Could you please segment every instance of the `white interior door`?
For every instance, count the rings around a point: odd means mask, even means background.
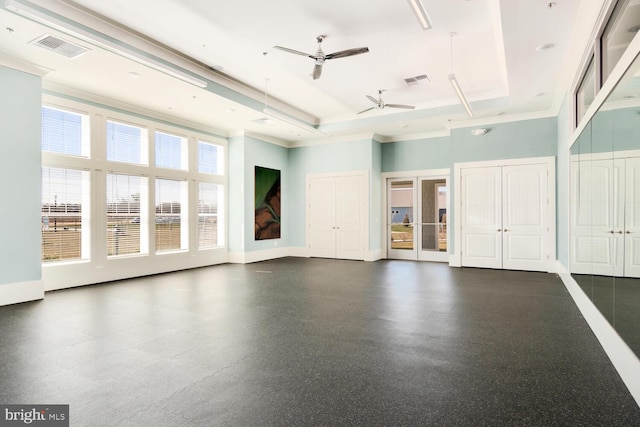
[[[460,208],[461,234],[461,266],[534,271],[548,271],[549,261],[546,240],[549,234],[548,163],[539,163],[460,168],[461,202]]]
[[[626,158],[625,183],[625,207],[624,230],[624,250],[625,256],[624,275],[628,277],[640,277],[640,158]]]
[[[547,164],[532,164],[528,165],[506,166],[502,167],[502,193],[503,197],[502,208],[503,267],[504,269],[536,271],[547,271],[548,262],[545,252],[545,241],[548,204],[547,187]]]
[[[616,191],[614,162],[611,158],[603,160],[582,160],[572,164],[573,205],[571,235],[571,272],[580,274],[613,275],[615,269],[622,263],[615,258],[621,256],[622,252],[619,248],[620,235],[616,234],[616,222],[614,212],[619,212],[621,208],[613,209]]]
[[[494,167],[466,168],[461,170],[461,239],[462,251],[461,262],[463,266],[491,268],[502,268],[502,201],[501,166]]]
[[[308,212],[309,229],[308,233],[310,256],[314,257],[335,258],[336,254],[336,191],[335,178],[331,177],[314,177],[309,179],[308,194]]]
[[[364,226],[365,205],[363,196],[366,190],[365,185],[365,178],[361,175],[338,177],[335,180],[335,191],[336,203],[335,214],[336,248],[336,257],[342,259],[364,259],[364,249],[363,238],[366,236]]]
[[[367,182],[365,174],[349,174],[337,176],[314,176],[308,178],[307,198],[308,202],[307,211],[309,256],[314,257],[364,260],[367,243],[367,222],[365,217],[368,202],[367,193]]]

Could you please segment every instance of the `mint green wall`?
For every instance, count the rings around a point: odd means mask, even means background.
[[[4,266],[11,266],[11,268],[0,268],[0,285],[41,280],[41,221],[40,214],[41,180],[41,77],[0,66],[0,144],[3,153],[0,157],[0,199],[5,207],[12,207],[0,210],[0,257]]]
[[[287,207],[290,203],[288,192],[288,149],[283,147],[248,136],[230,138],[229,162],[230,166],[229,179],[229,246],[230,252],[252,251],[285,247],[289,245],[287,236],[288,228],[281,228],[281,238],[257,241],[254,237],[254,180],[255,166],[281,170],[282,220],[285,225],[289,220]]]
[[[614,151],[637,150],[640,148],[640,129],[637,125],[640,110],[637,106],[612,110],[598,111],[592,119],[591,150],[594,153],[605,153]]]
[[[452,163],[492,160],[516,159],[520,158],[553,156],[557,155],[557,117],[536,119],[483,126],[490,131],[478,137],[471,134],[472,127],[455,129],[451,131]]]
[[[327,144],[289,149],[289,184],[287,193],[290,201],[287,212],[291,213],[290,218],[286,218],[290,238],[288,243],[293,247],[305,247],[305,183],[307,174],[358,171],[371,171],[374,157],[373,151],[377,150],[370,139],[356,141]],[[379,189],[370,193],[371,213],[374,209],[374,193],[379,193]],[[370,244],[374,244],[376,238],[372,230],[370,238]],[[370,220],[370,229],[373,230],[371,225],[373,216]],[[374,233],[380,235],[379,228]],[[370,185],[373,180],[370,173]],[[378,200],[378,211],[380,205]]]
[[[382,144],[382,172],[387,172],[420,170],[439,169],[451,167],[451,140],[449,136],[407,141],[401,141]]]

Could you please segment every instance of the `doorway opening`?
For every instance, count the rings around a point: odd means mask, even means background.
[[[400,259],[434,261],[448,262],[448,240],[447,219],[448,181],[446,177],[429,178],[419,177],[387,179],[387,252],[389,258]]]

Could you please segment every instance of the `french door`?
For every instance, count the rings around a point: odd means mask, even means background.
[[[446,262],[449,260],[447,242],[448,238],[447,227],[447,177],[438,178],[411,177],[387,179],[387,258]]]

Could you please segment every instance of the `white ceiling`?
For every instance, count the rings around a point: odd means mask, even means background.
[[[496,115],[546,114],[556,109],[567,86],[566,69],[582,1],[576,0],[422,0],[433,24],[433,29],[423,31],[406,0],[273,0],[224,0],[7,0],[7,4],[36,8],[39,16],[28,18],[1,8],[0,51],[7,57],[44,69],[45,87],[71,89],[134,105],[180,119],[208,125],[226,135],[245,130],[293,143],[328,137],[377,133],[390,139],[443,131],[450,127],[497,119]],[[143,46],[151,39],[191,59],[186,69],[210,80],[207,89],[194,86],[111,52],[91,39],[124,34],[124,45]],[[274,44],[315,54],[317,35],[327,35],[322,45],[325,53],[366,46],[370,53],[327,61],[319,80],[310,78],[314,60],[274,49]],[[48,32],[90,48],[90,52],[73,60],[28,44],[32,40]],[[254,121],[267,117],[261,110],[266,105],[317,126],[322,134],[309,132],[278,120],[266,125]],[[476,115],[470,123],[446,76],[454,71]],[[386,103],[415,105],[415,110],[390,109],[356,113],[374,105],[365,95],[376,96],[380,88]],[[408,87],[403,79],[427,73],[431,81]],[[43,26],[43,21],[66,20],[65,29]],[[183,59],[166,52],[164,57],[181,66]],[[109,22],[91,20],[85,12],[106,18]],[[122,27],[130,28],[143,39],[123,32]],[[536,50],[544,44],[553,44],[553,48]],[[132,79],[131,71],[141,75]]]

